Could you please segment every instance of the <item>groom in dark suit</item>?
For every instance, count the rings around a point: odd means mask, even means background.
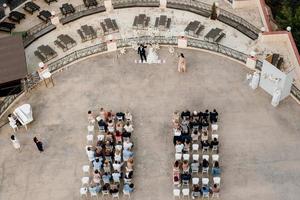
[[[139,44],[141,45],[138,47],[138,53],[140,56],[142,63],[144,59],[146,61],[147,61],[145,48],[147,48],[147,46],[142,45],[144,44]]]

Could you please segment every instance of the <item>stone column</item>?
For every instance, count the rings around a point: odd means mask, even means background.
[[[166,9],[167,1],[168,0],[160,0],[160,7],[163,11],[164,10]]]
[[[51,23],[56,26],[59,26],[60,24],[59,18],[56,14],[55,11],[51,11],[51,16],[52,14],[51,19]]]
[[[113,39],[111,35],[110,36],[109,34],[108,39],[106,42],[107,45],[107,49],[110,53],[112,51],[116,51],[117,49],[117,44],[115,40]]]
[[[178,39],[178,48],[187,48],[187,38],[184,36],[179,36]]]
[[[252,51],[250,54],[250,57],[248,57],[246,62],[246,66],[252,69],[256,69],[255,68],[257,61],[256,52]]]
[[[112,1],[110,0],[105,0],[104,3],[105,9],[106,7],[106,12],[111,12],[113,9]]]

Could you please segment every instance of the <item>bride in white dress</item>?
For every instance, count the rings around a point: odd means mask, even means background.
[[[147,57],[147,63],[150,64],[154,63],[158,63],[158,56],[155,49],[153,48],[151,44],[150,45]]]

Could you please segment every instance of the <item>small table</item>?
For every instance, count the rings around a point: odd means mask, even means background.
[[[46,10],[43,10],[39,13],[38,18],[40,18],[42,21],[47,22],[50,20],[50,19],[52,15],[51,12],[50,12]]]
[[[23,9],[31,14],[32,14],[36,11],[40,10],[40,7],[36,4],[32,2],[27,2],[24,7]]]
[[[211,29],[205,36],[204,38],[208,40],[212,39],[214,42],[222,32],[224,30],[217,28],[214,29]]]
[[[75,10],[72,4],[71,4],[66,3],[61,6],[63,7],[60,7],[60,9],[63,15],[66,15],[71,14],[75,12]]]
[[[10,12],[10,13],[8,18],[12,21],[19,23],[21,23],[19,22],[23,19],[25,19],[25,14],[21,13],[17,11],[14,11]]]

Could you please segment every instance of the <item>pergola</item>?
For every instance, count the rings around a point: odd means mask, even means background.
[[[0,96],[5,96],[7,95],[19,93],[21,89],[21,81],[27,74],[27,68],[25,55],[22,38],[18,36],[10,36],[8,37],[0,38]]]

